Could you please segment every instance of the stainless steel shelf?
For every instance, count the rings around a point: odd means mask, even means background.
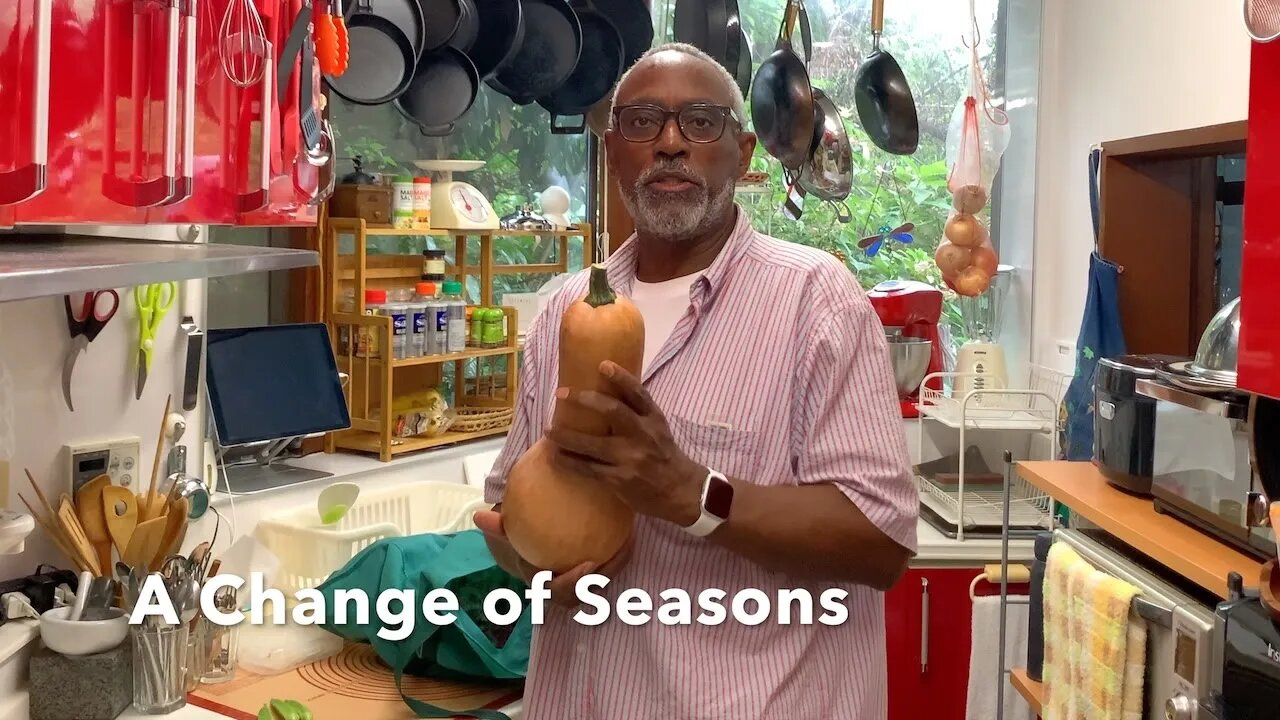
[[[316,251],[219,244],[157,241],[63,235],[8,235],[0,238],[0,302],[70,294],[97,289],[122,288],[158,282],[208,278],[318,266],[320,257]]]

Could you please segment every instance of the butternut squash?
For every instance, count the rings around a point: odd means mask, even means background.
[[[509,474],[502,510],[504,529],[515,550],[530,564],[561,574],[586,561],[602,564],[613,557],[626,542],[634,526],[634,513],[608,486],[594,479],[551,466],[552,444],[542,437],[515,463]],[[597,263],[591,267],[589,292],[565,311],[561,319],[558,379],[561,386],[615,394],[599,372],[600,365],[608,359],[640,378],[642,369],[645,325],[637,308],[626,297],[617,295],[609,285],[604,266]],[[596,413],[557,401],[552,424],[601,437],[610,433],[608,422]]]

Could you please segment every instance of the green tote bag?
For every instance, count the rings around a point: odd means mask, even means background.
[[[466,681],[519,680],[526,676],[532,632],[531,614],[524,598],[525,584],[498,567],[478,529],[448,534],[429,534],[381,539],[360,552],[316,589],[324,597],[325,629],[349,641],[368,642],[393,671],[403,701],[421,718],[469,717],[484,720],[511,720],[506,714],[483,707],[462,711],[444,709],[405,695],[401,687],[403,675]],[[412,633],[402,640],[387,640],[377,636],[382,622],[377,616],[377,597],[387,589],[414,590],[414,624]],[[499,626],[487,620],[482,607],[487,594],[499,588],[511,588],[521,599],[523,612],[513,625]],[[459,599],[453,624],[435,625],[422,613],[422,601],[431,591],[442,588],[450,591]],[[335,594],[341,590],[362,592],[368,597],[369,624],[360,626],[350,614],[344,623],[336,622]],[[506,602],[499,602],[498,610],[506,612]],[[392,603],[392,611],[400,611],[399,603]]]

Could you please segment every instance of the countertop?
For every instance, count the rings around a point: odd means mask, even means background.
[[[1256,587],[1260,581],[1262,564],[1255,559],[1171,516],[1155,512],[1152,500],[1121,492],[1110,485],[1098,469],[1088,462],[1024,462],[1017,465],[1017,473],[1031,484],[1068,506],[1071,510],[1151,559],[1221,598],[1228,597],[1227,578],[1232,571],[1240,574],[1246,587]]]

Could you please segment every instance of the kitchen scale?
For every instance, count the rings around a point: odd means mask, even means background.
[[[472,185],[453,179],[453,173],[473,171],[484,167],[486,161],[468,160],[419,160],[414,163],[416,167],[432,173],[430,227],[451,230],[499,230],[499,219],[488,199]]]

